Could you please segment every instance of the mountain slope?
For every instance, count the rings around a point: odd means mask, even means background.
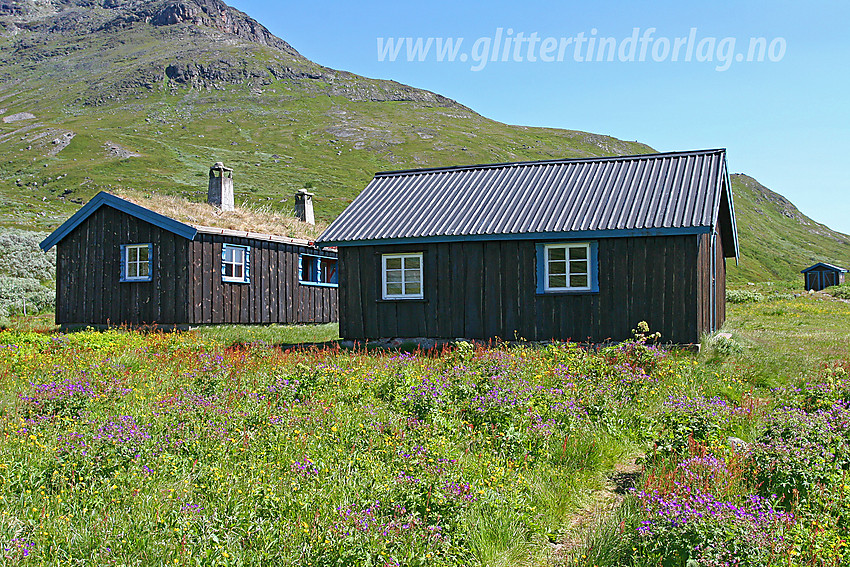
[[[820,261],[850,267],[850,236],[834,231],[802,214],[789,200],[765,187],[752,178],[743,174],[731,175],[742,259],[738,267],[731,263],[728,271],[730,281],[734,283],[771,280],[796,280],[802,285],[801,269]]]
[[[220,160],[235,168],[239,197],[276,206],[306,184],[317,192],[317,216],[328,221],[344,208],[377,170],[404,167],[650,151],[649,146],[581,132],[509,126],[487,119],[446,97],[389,81],[368,79],[312,63],[245,15],[216,0],[180,2],[104,0],[89,13],[70,2],[52,2],[39,18],[18,14],[4,16],[5,35],[0,42],[0,108],[4,119],[25,112],[35,117],[0,124],[0,152],[7,162],[0,167],[0,187],[6,202],[0,206],[0,223],[51,226],[99,189],[131,188],[202,197],[208,165]],[[228,24],[237,21],[236,29],[254,31],[238,35],[228,32]],[[46,216],[34,218],[36,203]]]
[[[235,168],[237,201],[289,211],[295,190],[307,186],[316,193],[317,217],[326,223],[342,211],[378,170],[477,163],[652,152],[647,145],[584,132],[507,125],[490,120],[443,96],[393,82],[370,79],[314,64],[250,17],[216,0],[19,0],[0,6],[0,224],[43,229],[53,228],[99,190],[152,192],[204,199],[208,166],[219,160]],[[776,199],[763,200],[766,190],[735,176],[734,186],[744,260],[741,267],[730,269],[731,281],[788,278],[805,257],[842,263],[850,248],[844,235],[815,238],[811,230],[829,231],[804,217],[782,216]],[[786,248],[776,246],[782,236],[791,240]]]

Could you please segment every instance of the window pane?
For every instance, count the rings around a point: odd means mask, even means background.
[[[138,268],[138,276],[141,277],[147,277],[149,274],[149,265],[146,260],[145,262],[137,264]]]
[[[413,256],[404,258],[405,262],[405,268],[410,269],[414,268],[418,269],[420,266],[420,257],[416,256]]]
[[[224,277],[233,277],[233,270],[234,264],[225,262],[224,266],[222,267],[224,268],[223,273]]]
[[[405,282],[405,294],[412,295],[417,295],[421,293],[421,283],[417,281],[415,282]]]
[[[566,261],[560,261],[556,262],[549,262],[549,271],[550,275],[566,275]]]
[[[416,269],[406,269],[404,272],[404,276],[405,282],[420,282],[421,280],[420,270]]]
[[[387,295],[402,295],[402,285],[400,282],[394,283],[389,283],[388,281],[386,288]]]
[[[233,268],[234,276],[235,278],[242,279],[244,278],[243,268],[243,264],[235,264]]]
[[[587,275],[570,275],[570,287],[588,287],[588,280]]]
[[[139,261],[147,262],[149,258],[148,250],[148,246],[144,246],[144,247],[137,248]]]
[[[233,248],[232,251],[233,255],[233,259],[235,263],[242,264],[244,263],[245,250],[240,248]]]
[[[586,260],[582,260],[576,261],[574,260],[570,262],[570,270],[572,274],[587,274],[587,269],[588,263]]]
[[[127,277],[130,278],[138,277],[138,269],[137,271],[138,264],[136,263],[129,263],[127,266]]]
[[[397,257],[393,258],[386,258],[386,268],[389,270],[400,270],[402,267],[402,259]]]
[[[386,275],[386,282],[391,283],[396,283],[396,282],[400,283],[402,280],[402,270],[387,270]]]
[[[562,288],[566,287],[566,275],[550,275],[549,280],[549,288]]]
[[[224,249],[224,262],[228,262],[232,263],[233,261],[233,249],[229,247],[225,246]]]
[[[579,247],[570,247],[570,260],[583,259],[587,259],[587,249],[584,245]]]
[[[557,248],[548,248],[549,260],[554,261],[565,260],[566,256],[565,255],[565,250],[562,246]]]

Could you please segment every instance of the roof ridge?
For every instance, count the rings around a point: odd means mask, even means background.
[[[725,153],[726,148],[714,148],[710,149],[666,152],[660,152],[644,154],[635,154],[611,156],[597,156],[577,158],[563,158],[544,160],[538,160],[477,164],[396,170],[375,172],[374,177],[379,177],[454,171],[466,171],[497,168],[537,165],[548,165],[574,163],[585,163],[609,161],[625,161],[641,159],[662,159],[668,157],[678,157],[700,155],[706,155],[718,153]]]
[[[312,246],[314,241],[277,234],[256,232],[239,229],[233,229],[192,224],[191,226],[201,233],[208,234],[214,234],[259,240],[270,241],[274,241],[299,245]]]

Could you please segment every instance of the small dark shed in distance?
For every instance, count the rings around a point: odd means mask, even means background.
[[[738,257],[737,232],[724,149],[673,153],[467,166],[380,173],[316,241],[321,246],[338,246],[340,261],[340,335],[355,340],[396,337],[565,339],[598,341],[628,339],[637,322],[644,320],[668,342],[693,343],[721,326],[725,317],[725,259]]]
[[[840,285],[845,282],[845,274],[848,270],[831,264],[819,262],[801,271],[804,276],[805,290],[811,290],[818,291],[831,286]]]
[[[57,245],[56,322],[64,326],[91,325],[144,325],[183,326],[213,323],[324,323],[338,320],[336,251],[327,249],[322,251],[307,241],[272,235],[186,224],[105,192],[100,192],[40,244],[44,251]]]

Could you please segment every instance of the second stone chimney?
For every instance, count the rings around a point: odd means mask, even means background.
[[[225,167],[222,162],[216,162],[210,169],[209,174],[208,197],[208,203],[217,207],[224,211],[230,211],[234,210],[234,194],[232,174],[232,169]]]
[[[315,224],[312,198],[314,194],[309,192],[305,189],[300,189],[295,196],[295,216],[301,221],[311,224]]]

